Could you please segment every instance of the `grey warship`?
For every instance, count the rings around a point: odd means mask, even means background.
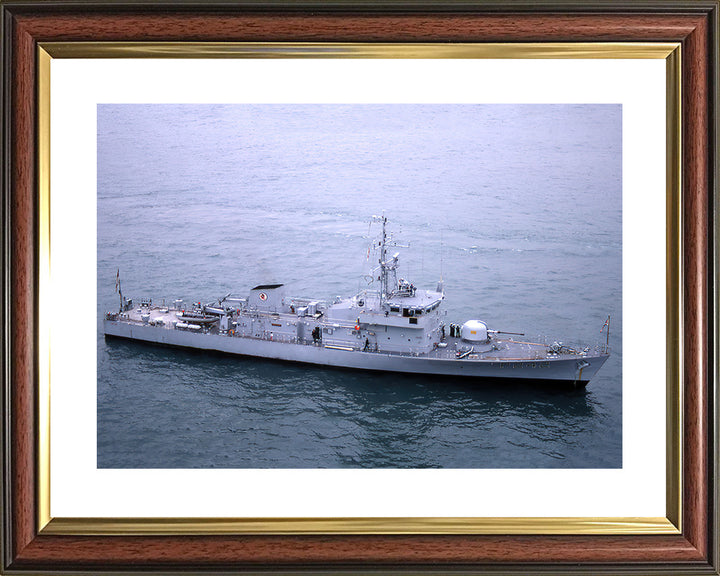
[[[389,232],[385,215],[372,218],[382,229],[370,248],[378,255],[377,266],[368,277],[378,288],[363,290],[351,297],[326,300],[289,296],[283,283],[255,285],[246,296],[228,295],[210,303],[195,302],[188,304],[179,299],[167,304],[154,304],[151,298],[143,298],[137,303],[123,296],[118,270],[116,289],[120,298],[119,308],[104,315],[105,338],[122,338],[154,344],[316,365],[353,369],[473,378],[479,381],[510,381],[519,380],[584,387],[609,358],[609,318],[603,327],[608,329],[607,343],[590,348],[528,340],[522,334],[492,330],[481,320],[471,319],[461,323],[448,323],[443,304],[445,297],[442,280],[434,290],[421,289],[398,275],[399,253],[389,254],[389,248],[396,246]]]

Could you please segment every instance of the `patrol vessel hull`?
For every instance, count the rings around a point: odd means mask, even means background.
[[[316,345],[229,336],[218,334],[188,332],[147,325],[125,323],[104,319],[105,336],[150,343],[165,346],[217,352],[227,354],[334,367],[374,371],[467,377],[492,380],[528,380],[581,387],[586,385],[608,358],[607,353],[592,357],[584,356],[580,367],[577,358],[532,358],[473,360],[458,359],[449,354],[445,357],[404,356],[396,353],[366,352],[359,350],[343,350]]]
[[[399,254],[389,255],[388,248],[395,245],[386,227],[387,217],[372,218],[382,224],[382,230],[371,246],[378,254],[377,265],[366,278],[379,284],[379,289],[362,291],[349,298],[336,297],[332,302],[287,295],[283,284],[256,285],[245,298],[229,295],[208,304],[200,302],[188,304],[177,298],[171,306],[153,306],[151,298],[142,298],[138,307],[123,296],[118,270],[115,286],[120,298],[118,311],[105,314],[104,329],[106,335],[157,344],[317,365],[377,371],[499,379],[519,379],[551,382],[560,381],[578,386],[585,385],[608,359],[609,348],[571,347],[555,341],[551,345],[507,337],[522,334],[492,330],[481,320],[468,320],[462,326],[447,322],[447,311],[442,308],[445,296],[442,280],[435,290],[421,289],[397,275]]]

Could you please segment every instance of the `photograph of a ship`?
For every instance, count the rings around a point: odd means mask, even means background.
[[[621,466],[622,330],[621,282],[622,262],[622,111],[620,105],[269,105],[98,105],[98,468],[611,468]]]

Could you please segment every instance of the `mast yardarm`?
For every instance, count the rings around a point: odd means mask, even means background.
[[[387,217],[383,216],[372,216],[372,222],[382,222],[382,228],[381,239],[378,245],[380,252],[378,263],[379,263],[380,298],[381,304],[393,295],[398,284],[396,271],[398,264],[399,253],[395,253],[388,262],[387,249],[388,246],[406,247],[408,246],[401,246],[395,243],[391,243],[392,238],[388,236],[386,227],[387,221]],[[392,273],[392,283],[390,277]]]

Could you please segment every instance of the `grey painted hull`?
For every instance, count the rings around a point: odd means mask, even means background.
[[[582,386],[592,378],[608,358],[608,354],[588,355],[581,358],[564,358],[560,356],[553,358],[518,360],[500,360],[440,358],[348,350],[328,348],[321,345],[290,343],[243,337],[230,337],[220,334],[198,333],[163,328],[141,324],[104,320],[104,329],[106,336],[115,337],[170,346],[317,365],[377,371],[458,376],[491,379],[523,379],[541,381],[560,381]]]

